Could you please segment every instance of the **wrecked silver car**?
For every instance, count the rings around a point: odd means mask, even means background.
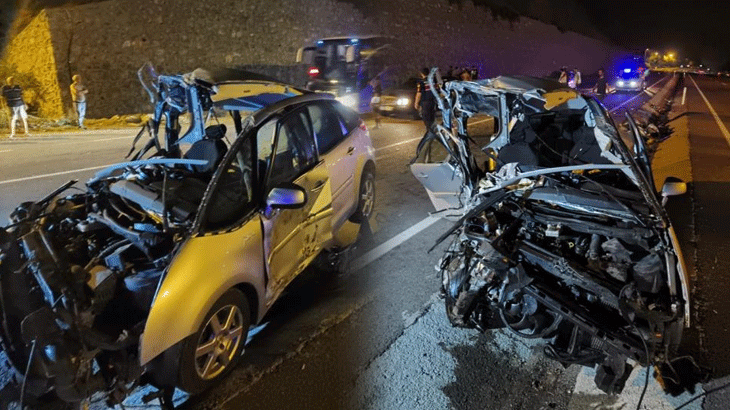
[[[437,267],[442,276],[447,316],[454,326],[485,330],[503,328],[520,337],[544,340],[544,354],[562,363],[596,367],[596,386],[608,393],[621,392],[634,364],[672,369],[671,362],[690,319],[688,277],[672,226],[662,205],[668,196],[685,193],[686,185],[677,179],[668,179],[659,193],[655,191],[648,155],[633,119],[627,115],[627,130],[620,129],[598,101],[549,81],[525,77],[502,77],[472,82],[450,81],[436,93],[444,122],[423,137],[411,167],[414,176],[424,185],[439,215],[457,222],[437,242],[453,237]],[[466,122],[477,115],[493,120],[495,130],[480,150],[471,150],[474,140],[467,132]],[[433,70],[428,81],[439,82],[438,72]],[[440,161],[432,159],[436,150],[445,152]],[[485,158],[483,166],[477,153]]]
[[[100,171],[78,192],[66,192],[76,181],[69,182],[39,201],[24,203],[11,214],[11,224],[0,228],[0,343],[15,372],[13,380],[2,393],[2,409],[10,403],[36,409],[83,408],[91,399],[115,407],[138,385],[152,385],[160,390],[144,397],[143,402],[159,398],[164,408],[171,408],[174,388],[197,394],[226,376],[241,358],[250,326],[259,323],[290,282],[312,263],[333,264],[356,240],[361,225],[368,223],[374,208],[374,152],[368,131],[357,114],[335,101],[331,95],[304,92],[253,73],[234,71],[208,72],[200,69],[186,75],[160,75],[143,69],[139,74],[154,103],[156,112],[133,142],[146,141],[139,150],[131,149],[128,161]]]

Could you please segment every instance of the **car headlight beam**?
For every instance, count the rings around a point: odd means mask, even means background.
[[[410,99],[405,97],[400,97],[402,98],[398,98],[396,102],[396,105],[401,106],[406,106],[410,103]]]
[[[337,101],[350,108],[356,108],[358,105],[358,96],[355,94],[348,94],[336,98]]]
[[[623,87],[624,85],[624,81],[622,80],[618,80],[616,84],[618,85],[616,86]]]

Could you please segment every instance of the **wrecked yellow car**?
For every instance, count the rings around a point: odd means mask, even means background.
[[[134,140],[135,144],[147,136],[147,144],[129,153],[130,161],[99,171],[80,193],[66,191],[77,181],[71,181],[39,201],[21,204],[11,215],[11,223],[0,229],[0,303],[2,348],[15,369],[15,379],[3,390],[4,404],[19,403],[35,409],[76,407],[92,396],[103,399],[111,406],[122,402],[131,388],[148,383],[158,388],[165,408],[172,408],[172,392],[176,386],[190,393],[200,392],[226,375],[237,363],[243,351],[250,325],[257,324],[291,281],[318,257],[331,263],[355,241],[360,227],[368,223],[374,207],[374,151],[367,129],[357,114],[341,105],[328,94],[309,93],[256,74],[234,71],[211,73],[200,69],[185,75],[161,75],[141,69],[140,76],[155,105],[155,114]],[[181,134],[182,123],[190,124]]]

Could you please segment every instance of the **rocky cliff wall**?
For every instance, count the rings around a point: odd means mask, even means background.
[[[277,66],[293,64],[298,48],[326,36],[381,34],[391,36],[400,42],[399,54],[402,65],[409,70],[432,65],[478,66],[481,77],[509,74],[547,75],[562,65],[578,66],[585,73],[593,72],[620,51],[609,44],[572,32],[562,32],[553,26],[526,17],[514,22],[495,20],[490,11],[469,2],[453,3],[448,0],[415,1],[401,0],[344,1],[332,0],[225,0],[211,1],[189,0],[111,0],[85,5],[47,10],[61,93],[66,105],[70,105],[67,86],[73,73],[81,73],[90,91],[88,115],[94,117],[149,110],[149,104],[136,79],[136,69],[149,60],[163,73],[186,72],[198,67],[233,66]]]
[[[5,77],[11,75],[16,79],[16,83],[23,87],[24,93],[24,100],[32,113],[45,117],[54,118],[62,117],[64,113],[59,81],[57,73],[58,69],[53,52],[51,34],[47,13],[43,12],[34,18],[26,28],[7,45],[2,57],[2,83],[5,84]]]

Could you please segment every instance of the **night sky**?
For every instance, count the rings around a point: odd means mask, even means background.
[[[730,61],[730,2],[726,0],[660,0],[638,1],[616,0],[610,1],[580,0],[596,28],[622,45],[642,50],[648,47],[676,51],[680,57],[689,58],[716,68]]]
[[[689,58],[716,68],[727,63],[730,70],[730,1],[726,0],[539,0],[471,0],[478,5],[497,5],[559,26],[565,29],[607,37],[619,45],[638,50],[649,48],[677,52],[681,58]],[[0,43],[9,25],[9,20],[18,6],[23,3],[34,9],[71,3],[86,3],[100,0],[0,0]],[[354,3],[368,4],[369,0],[344,0]],[[467,0],[449,0],[453,3],[460,3]],[[421,0],[413,0],[414,8]],[[371,13],[378,13],[371,9]]]

